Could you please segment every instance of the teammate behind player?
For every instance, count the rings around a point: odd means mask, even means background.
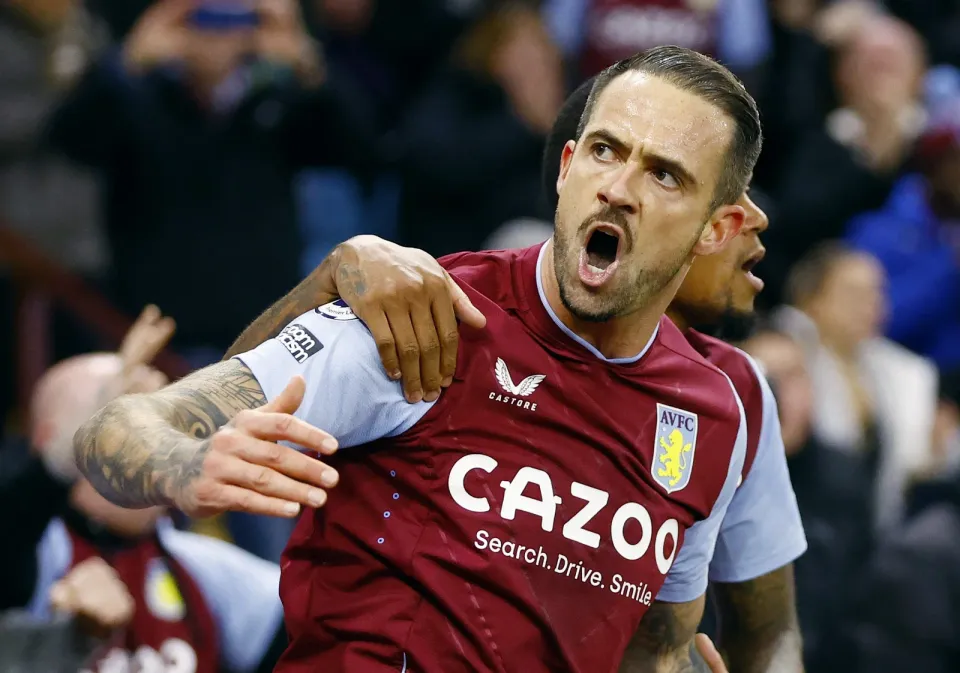
[[[286,554],[281,590],[292,643],[277,670],[434,671],[462,670],[613,671],[648,607],[663,600],[674,603],[646,627],[642,671],[667,671],[690,665],[689,646],[702,612],[707,566],[720,522],[741,474],[747,436],[742,407],[727,378],[695,353],[669,321],[659,319],[695,256],[717,252],[739,229],[745,212],[736,203],[760,150],[759,120],[753,100],[724,68],[688,50],[665,46],[616,65],[599,77],[585,114],[583,138],[565,147],[555,239],[540,247],[496,254],[462,254],[446,264],[488,321],[483,332],[465,330],[456,381],[436,403],[405,404],[399,386],[383,379],[371,336],[350,311],[333,304],[307,313],[257,350],[193,375],[155,395],[124,398],[98,414],[76,437],[80,464],[105,495],[130,507],[169,502],[194,514],[232,507],[280,515],[293,503],[311,504],[311,485],[331,485],[323,465],[273,443],[283,438],[329,454],[329,437],[290,412],[328,429],[344,446],[371,445],[333,458],[341,477],[338,491],[325,508],[302,517]]]

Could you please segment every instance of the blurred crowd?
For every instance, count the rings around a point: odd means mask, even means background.
[[[740,76],[760,106],[766,142],[749,194],[769,215],[759,320],[723,331],[761,363],[777,396],[789,464],[810,546],[796,565],[799,610],[809,673],[947,672],[960,670],[960,1],[952,0],[287,0],[0,0],[0,246],[0,406],[7,422],[0,456],[3,562],[0,609],[47,619],[56,611],[108,613],[102,620],[144,629],[145,612],[169,627],[149,651],[167,664],[141,671],[269,671],[279,614],[276,561],[288,530],[276,522],[238,519],[197,536],[159,510],[137,515],[111,508],[61,460],[72,430],[114,394],[160,386],[165,378],[149,365],[165,346],[189,369],[216,361],[249,321],[314,268],[338,241],[370,232],[435,254],[533,244],[549,237],[553,218],[540,185],[544,141],[567,94],[586,78],[624,56],[658,44],[678,44],[713,55]],[[58,292],[68,281],[139,321],[120,346],[91,309],[68,305],[76,295]],[[215,639],[219,661],[197,661],[170,644]],[[181,634],[164,615],[179,610],[194,616]],[[112,550],[109,566],[97,563],[103,548]],[[98,596],[76,589],[101,586]]]

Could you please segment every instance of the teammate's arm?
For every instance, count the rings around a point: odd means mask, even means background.
[[[719,646],[731,668],[739,673],[803,673],[802,642],[796,610],[793,565],[789,564],[781,568],[749,581],[734,583],[715,582],[712,586],[719,606],[722,638]]]
[[[703,596],[695,600],[684,603],[670,603],[656,600],[645,615],[628,647],[620,668],[620,673],[723,673],[724,668],[711,667],[698,652],[696,641],[697,628],[702,618],[705,601]]]
[[[776,401],[762,371],[752,358],[746,357],[756,376],[762,398],[761,431],[754,465],[737,490],[723,519],[715,552],[710,564],[710,578],[721,612],[721,637],[718,644],[734,670],[740,673],[803,673],[802,643],[795,599],[793,563],[807,548],[799,511],[790,480],[782,438]]]
[[[295,515],[301,505],[320,506],[326,498],[322,488],[334,486],[337,474],[321,462],[277,443],[283,439],[327,455],[337,446],[333,437],[293,416],[303,399],[304,379],[296,378],[268,404],[266,395],[249,368],[239,360],[229,360],[201,370],[156,393],[122,396],[107,405],[77,431],[74,442],[78,466],[99,492],[114,503],[131,509],[157,505],[174,506],[192,516],[204,516],[230,509],[287,517]]]
[[[385,369],[393,379],[402,378],[407,401],[436,400],[442,387],[450,384],[455,369],[458,344],[458,319],[477,328],[484,327],[485,319],[435,259],[421,250],[403,247],[374,236],[365,235],[352,238],[336,247],[307,278],[272,306],[244,331],[228,351],[226,357],[250,350],[276,335],[293,318],[340,296],[371,331]]]

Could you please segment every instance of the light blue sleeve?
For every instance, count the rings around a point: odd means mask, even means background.
[[[691,527],[686,532],[683,543],[657,596],[658,602],[681,603],[693,601],[705,593],[708,583],[708,571],[724,516],[737,488],[746,455],[747,435],[746,417],[743,406],[732,383],[730,383],[740,414],[740,423],[725,482],[709,516]]]
[[[160,529],[161,540],[164,547],[187,571],[197,584],[213,616],[218,629],[222,663],[233,673],[247,673],[258,668],[281,626],[283,614],[279,593],[280,570],[278,565],[263,560],[221,540],[177,530],[170,525]]]
[[[296,416],[336,437],[342,448],[361,445],[381,438],[402,434],[423,417],[433,403],[408,404],[404,399],[400,382],[390,380],[382,368],[375,342],[364,324],[339,300],[304,314],[293,321],[276,337],[265,342],[253,350],[237,356],[252,372],[269,400],[273,400],[296,374],[303,376],[306,382],[305,397]]]
[[[777,404],[771,389],[757,363],[748,357],[760,382],[763,398],[761,431],[756,455],[751,471],[736,492],[722,522],[719,538],[710,568],[710,580],[721,582],[744,582],[766,574],[792,562],[805,552],[807,544],[795,494],[791,484],[779,422]]]

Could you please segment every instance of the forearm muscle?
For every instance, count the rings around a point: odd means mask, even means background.
[[[678,604],[655,602],[641,621],[637,631],[627,648],[620,669],[620,673],[710,673],[710,669],[697,652],[693,640],[703,613],[704,599],[702,598],[688,603]]]
[[[259,407],[266,402],[265,395],[250,370],[238,360],[231,360],[203,369],[156,393],[124,396],[108,404],[79,429],[74,439],[77,462],[81,471],[104,497],[121,506],[134,508],[168,504],[176,493],[198,477],[209,447],[207,440],[241,410]]]

